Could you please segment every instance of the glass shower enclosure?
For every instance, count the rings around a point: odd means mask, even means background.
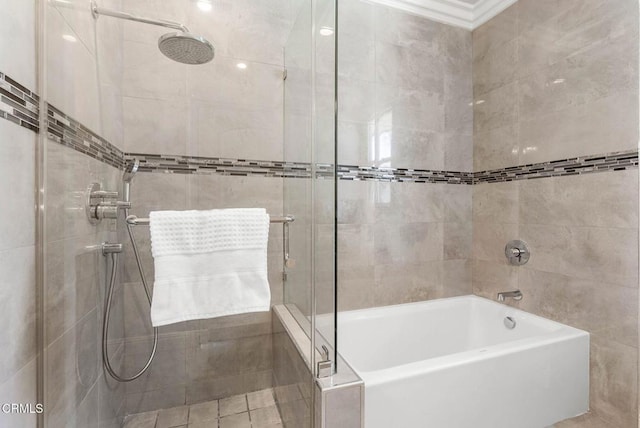
[[[288,246],[285,263],[284,303],[301,327],[311,339],[312,345],[320,354],[322,358],[337,362],[336,331],[336,207],[336,44],[336,16],[337,6],[335,0],[320,0],[304,4],[285,46],[284,122],[284,157],[287,174],[284,180],[284,212],[294,216],[296,220],[289,227]]]
[[[47,410],[39,422],[42,427],[91,426],[120,427],[125,416],[178,408],[260,391],[275,390],[273,375],[278,343],[273,326],[273,312],[249,313],[204,320],[193,320],[159,328],[157,343],[149,318],[149,307],[139,271],[144,270],[150,284],[155,273],[149,231],[145,226],[133,227],[141,260],[134,258],[123,208],[114,208],[117,215],[92,223],[86,207],[124,202],[123,173],[138,160],[140,166],[131,184],[131,212],[143,220],[152,211],[265,207],[271,217],[293,216],[293,223],[270,225],[268,256],[271,305],[285,308],[306,334],[309,354],[304,399],[279,409],[284,421],[286,410],[304,415],[297,426],[312,426],[317,362],[331,361],[329,373],[336,369],[336,182],[335,178],[336,38],[336,0],[302,0],[278,2],[229,1],[97,0],[97,6],[127,14],[179,21],[215,45],[215,59],[203,65],[188,65],[167,59],[158,49],[158,40],[168,29],[92,13],[89,1],[38,0],[41,32],[39,65],[44,133],[39,134],[40,246],[41,275],[38,279],[39,398]],[[148,371],[129,383],[118,382],[103,368],[104,352],[109,355],[113,371],[128,378],[144,367],[152,350],[157,351]],[[108,338],[101,340],[110,285],[113,291]],[[117,267],[103,253],[103,247],[116,249],[122,244]],[[271,32],[266,38],[256,28]]]

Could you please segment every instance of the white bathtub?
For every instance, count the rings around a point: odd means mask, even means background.
[[[464,296],[417,303],[339,313],[339,352],[363,379],[365,384],[365,428],[541,428],[586,412],[588,408],[589,374],[589,333],[475,296]],[[508,329],[504,323],[506,315],[517,321],[514,329]]]

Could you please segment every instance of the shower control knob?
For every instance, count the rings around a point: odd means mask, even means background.
[[[110,205],[100,204],[95,206],[94,217],[99,220],[106,219],[117,219],[118,217],[119,208],[115,205]]]
[[[505,247],[505,255],[508,260],[509,264],[518,266],[526,264],[529,260],[530,256],[530,253],[526,243],[520,240],[511,240]]]
[[[102,190],[100,183],[91,183],[86,190],[85,199],[85,212],[90,223],[94,225],[98,224],[102,219],[118,219],[119,210],[131,208],[131,203],[127,201],[118,201],[118,192]]]
[[[92,191],[90,196],[92,197],[90,198],[111,199],[117,199],[119,195],[118,192],[106,191],[100,190],[96,190],[98,191]]]

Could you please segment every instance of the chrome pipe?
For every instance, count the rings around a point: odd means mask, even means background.
[[[98,7],[94,0],[91,5],[91,10],[94,17],[96,18],[101,15],[132,21],[174,29],[187,33],[190,33],[189,29],[184,25],[178,22],[158,19],[155,19],[138,16],[128,13],[107,9]]]

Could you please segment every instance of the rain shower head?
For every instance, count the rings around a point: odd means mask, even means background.
[[[96,19],[101,15],[103,15],[127,20],[179,30],[179,32],[166,34],[161,37],[158,42],[158,46],[161,52],[169,59],[185,64],[195,65],[210,62],[214,57],[214,48],[212,44],[202,37],[193,35],[186,26],[178,22],[147,18],[126,13],[107,9],[99,8],[94,0],[91,3],[92,14]]]
[[[205,39],[187,32],[177,32],[163,35],[158,42],[159,50],[168,58],[181,63],[194,65],[207,63],[213,59],[215,53],[213,45]]]

